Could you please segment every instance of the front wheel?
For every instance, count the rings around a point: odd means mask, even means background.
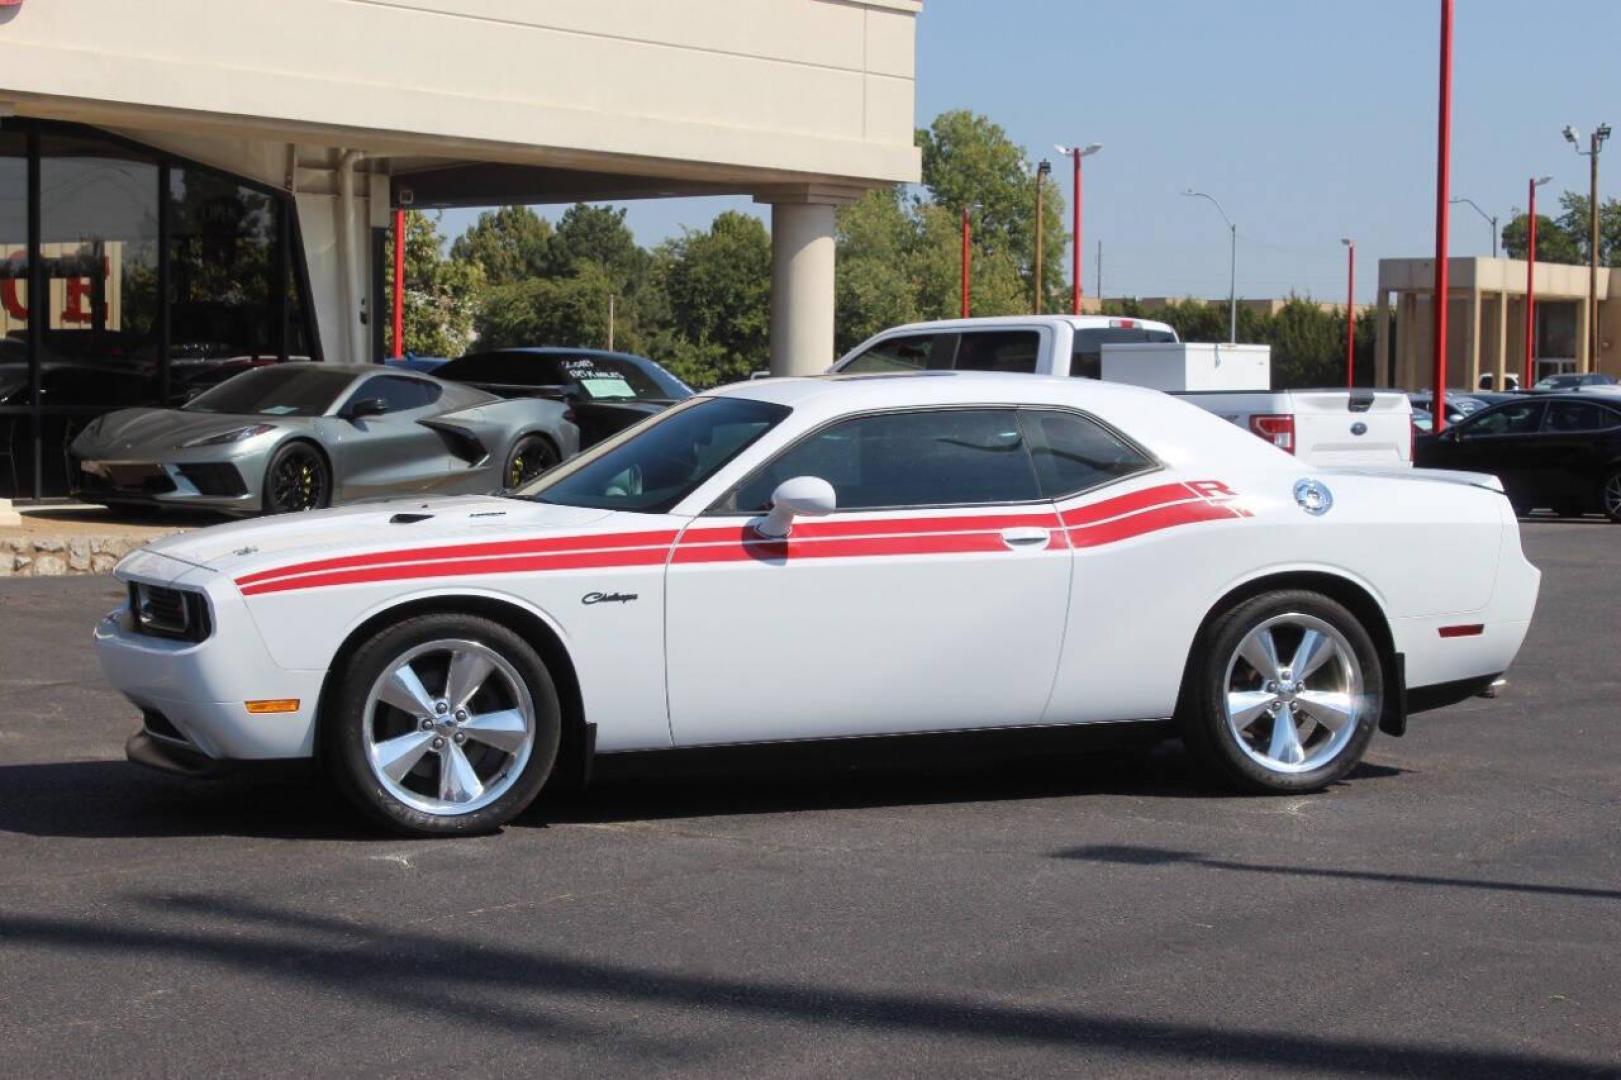
[[[433,614],[406,619],[377,633],[353,653],[323,725],[328,761],[340,789],[368,816],[396,833],[419,836],[459,835],[490,831],[506,823],[531,803],[551,773],[560,742],[560,708],[555,686],[543,662],[530,645],[510,629],[480,616]]]
[[[309,443],[294,441],[279,447],[267,467],[262,498],[264,511],[269,515],[325,508],[330,505],[332,496],[332,477],[325,460],[319,451]]]
[[[1383,671],[1376,647],[1360,622],[1345,607],[1321,594],[1300,590],[1270,592],[1239,603],[1216,619],[1197,644],[1181,724],[1189,749],[1207,770],[1228,786],[1253,793],[1287,793],[1317,790],[1344,777],[1361,760],[1378,722],[1383,702]]]

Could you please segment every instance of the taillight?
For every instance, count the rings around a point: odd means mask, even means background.
[[[1295,452],[1295,423],[1293,414],[1258,414],[1250,416],[1249,427],[1251,432],[1270,442],[1275,446],[1291,454]]]

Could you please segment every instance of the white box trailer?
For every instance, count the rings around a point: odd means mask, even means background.
[[[1266,391],[1271,389],[1269,345],[1168,342],[1136,344],[1103,344],[1102,351],[1102,381],[1131,384],[1169,392],[1234,391]]]

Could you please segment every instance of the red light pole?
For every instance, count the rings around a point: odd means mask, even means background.
[[[961,212],[961,317],[968,318],[970,313],[970,267],[971,263],[970,240],[970,209],[965,205]]]
[[[405,231],[406,213],[404,208],[396,208],[394,215],[394,270],[393,293],[393,355],[397,360],[403,356],[405,242]]]
[[[1536,213],[1536,188],[1551,181],[1551,177],[1541,177],[1528,180],[1528,234],[1523,373],[1521,383],[1522,389],[1529,389],[1534,381],[1534,345],[1535,311],[1534,272],[1536,253],[1537,220]],[[1498,386],[1499,391],[1506,389]]]
[[[1082,159],[1099,151],[1102,147],[1102,143],[1092,143],[1084,147],[1078,146],[1066,148],[1062,145],[1054,144],[1058,153],[1071,156],[1073,164],[1073,195],[1072,218],[1073,245],[1072,256],[1072,314],[1079,315],[1081,311],[1082,281],[1082,171]]]
[[[1347,388],[1354,388],[1355,326],[1354,300],[1355,258],[1355,242],[1349,238],[1343,238],[1342,243],[1346,245],[1348,252],[1348,275],[1346,317],[1347,321],[1346,340],[1346,358]]]
[[[1436,245],[1434,276],[1433,430],[1438,433],[1445,429],[1445,388],[1447,369],[1449,288],[1447,255],[1448,249],[1453,18],[1453,0],[1440,0],[1440,58],[1438,115]]]

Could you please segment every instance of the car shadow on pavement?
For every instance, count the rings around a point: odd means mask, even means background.
[[[1232,797],[1201,778],[1177,742],[1141,745],[1142,732],[1033,733],[1019,740],[1014,733],[898,739],[880,738],[823,743],[609,755],[600,758],[592,784],[583,792],[547,791],[512,827],[605,823],[1111,795],[1195,799]],[[383,836],[312,771],[271,778],[243,774],[205,782],[166,776],[123,761],[0,765],[0,833],[87,838],[216,836],[375,841]],[[1364,762],[1350,776],[1358,782],[1398,775],[1402,770]]]
[[[976,997],[971,989],[929,993],[863,988],[783,975],[774,978],[634,964],[505,943],[486,935],[459,938],[443,919],[422,925],[370,923],[274,906],[241,897],[191,894],[135,897],[147,917],[91,920],[30,913],[0,913],[0,936],[11,949],[40,949],[106,963],[129,959],[176,969],[195,964],[227,967],[251,978],[302,987],[324,999],[351,997],[376,1001],[404,1017],[419,1016],[430,1039],[462,1024],[501,1039],[530,1039],[538,1050],[555,1049],[558,1037],[592,1046],[618,1066],[666,1064],[684,1053],[680,1035],[660,1036],[661,1018],[702,1017],[707,1028],[722,1019],[816,1031],[820,1040],[868,1034],[951,1038],[1002,1051],[1014,1046],[1055,1048],[1153,1067],[1206,1066],[1245,1073],[1267,1068],[1291,1072],[1323,1071],[1377,1076],[1522,1075],[1554,1079],[1601,1075],[1612,1064],[1522,1050],[1371,1038],[1113,1015],[1100,1011]],[[626,1010],[638,1017],[634,1032],[600,1019]]]
[[[1318,867],[1240,862],[1191,852],[1145,846],[1119,845],[1096,845],[1063,850],[1053,853],[1054,858],[1087,862],[1150,867],[1183,865],[1243,873],[1365,881],[1403,885],[1431,886],[1589,899],[1621,900],[1621,890],[1592,887],[1486,880],[1353,869],[1341,867]]]

